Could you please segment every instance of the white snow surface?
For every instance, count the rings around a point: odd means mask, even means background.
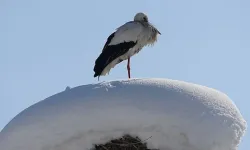
[[[158,148],[162,150],[236,150],[239,143],[247,128],[247,124],[237,108],[227,95],[214,89],[186,82],[167,79],[153,79],[135,79],[104,82],[96,84],[83,85],[75,88],[70,88],[35,104],[23,111],[10,121],[0,133],[0,150],[87,150],[91,148],[93,144],[97,144],[104,143],[115,137],[119,137],[126,133],[138,136],[143,139],[151,138],[146,141],[149,148]]]

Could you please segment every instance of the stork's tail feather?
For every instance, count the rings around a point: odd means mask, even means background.
[[[95,73],[94,73],[94,77],[100,76],[103,69],[99,69],[99,67],[97,67],[97,65],[96,64],[94,70]],[[98,68],[98,69],[97,69]]]
[[[94,72],[94,77],[98,77],[101,76],[102,72],[104,69],[104,68],[96,65],[95,69],[94,70],[95,74]],[[103,68],[103,69],[102,70],[102,68]]]
[[[101,75],[95,72],[94,77],[100,76]]]
[[[94,77],[98,77],[98,81],[99,81],[100,75],[99,75],[95,73],[94,76]]]
[[[94,77],[101,76],[102,73],[106,66],[107,66],[106,60],[105,56],[106,57],[104,53],[101,53],[99,57],[96,59],[94,69],[93,69],[95,73],[94,76]]]

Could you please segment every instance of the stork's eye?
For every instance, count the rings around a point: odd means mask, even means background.
[[[143,17],[143,19],[146,23],[148,21],[147,18],[148,17]]]

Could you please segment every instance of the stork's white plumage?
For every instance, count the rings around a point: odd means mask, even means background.
[[[110,72],[110,69],[115,67],[116,64],[118,64],[124,60],[128,60],[127,68],[128,72],[128,76],[130,79],[130,57],[131,57],[139,52],[144,46],[154,44],[157,40],[157,35],[162,33],[160,33],[150,22],[149,24],[148,18],[145,14],[140,12],[141,13],[137,13],[134,17],[134,21],[131,21],[126,23],[118,28],[117,28],[116,32],[112,33],[108,38],[103,48],[102,52],[96,60],[95,62],[94,71],[95,72],[94,77],[98,77],[103,76]]]

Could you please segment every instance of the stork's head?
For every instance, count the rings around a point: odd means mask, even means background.
[[[136,14],[134,18],[134,21],[141,21],[148,22],[148,18],[147,15],[141,12],[140,12]]]

